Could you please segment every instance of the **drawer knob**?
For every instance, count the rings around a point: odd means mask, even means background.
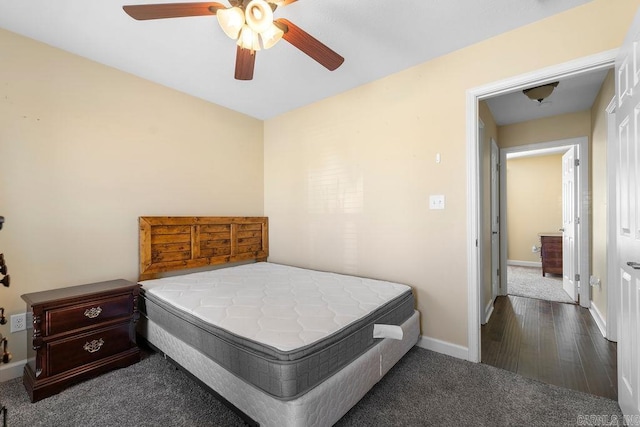
[[[102,310],[102,308],[100,307],[92,307],[92,308],[85,310],[84,315],[87,317],[92,319],[97,317],[101,314]]]
[[[99,339],[97,340],[93,340],[90,342],[86,342],[84,346],[83,345],[84,350],[85,350],[90,353],[94,353],[100,350],[100,348],[104,345],[104,341],[103,339]]]

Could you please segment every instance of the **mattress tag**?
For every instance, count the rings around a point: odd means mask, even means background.
[[[400,326],[383,324],[374,324],[373,334],[373,338],[389,338],[399,340],[403,340],[403,331]]]

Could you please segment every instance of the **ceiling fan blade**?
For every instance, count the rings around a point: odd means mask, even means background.
[[[135,5],[127,5],[123,6],[124,11],[130,16],[137,20],[145,20],[171,18],[181,17],[200,16],[215,14],[218,9],[225,9],[225,6],[216,2],[198,2],[194,3],[177,3],[157,4]]]
[[[256,52],[249,49],[242,48],[239,46],[237,46],[236,64],[235,71],[235,79],[240,80],[252,80],[254,71]]]
[[[336,69],[344,62],[344,58],[315,38],[286,19],[279,18],[275,22],[284,32],[283,38],[297,48],[309,56],[328,69],[332,71]]]

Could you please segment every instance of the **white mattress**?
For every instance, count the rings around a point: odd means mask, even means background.
[[[318,342],[370,313],[409,290],[408,286],[390,282],[316,271],[269,263],[261,262],[216,270],[140,282],[146,292],[204,321],[242,337],[285,351],[293,350]]]

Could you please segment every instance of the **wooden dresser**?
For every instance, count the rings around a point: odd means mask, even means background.
[[[127,366],[140,360],[140,353],[136,344],[135,323],[138,318],[137,304],[139,285],[122,279],[21,295],[27,304],[27,311],[33,313],[33,329],[29,330],[28,362],[24,369],[23,382],[33,402],[57,393],[72,384],[98,375],[110,370]]]
[[[544,277],[546,273],[563,275],[563,264],[562,241],[562,233],[540,233],[541,249],[542,274]]]

